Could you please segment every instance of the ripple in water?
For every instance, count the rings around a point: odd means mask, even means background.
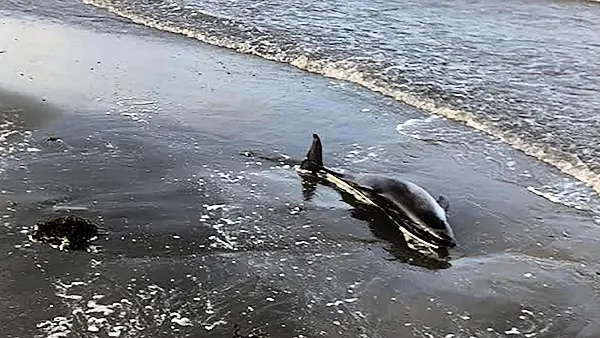
[[[291,64],[297,67],[331,77],[354,82],[426,111],[459,121],[498,138],[529,155],[548,163],[600,191],[600,167],[597,162],[600,148],[593,138],[600,134],[600,121],[594,112],[598,102],[594,93],[600,90],[595,72],[600,66],[593,50],[600,48],[593,18],[597,16],[600,9],[579,3],[572,3],[561,6],[515,3],[511,11],[506,10],[503,3],[488,1],[482,3],[445,5],[437,2],[425,3],[408,2],[392,5],[386,2],[362,2],[340,3],[334,0],[307,3],[283,2],[276,4],[250,0],[210,1],[146,1],[82,0],[144,25],[192,37],[205,42]],[[557,24],[556,17],[561,17],[559,30],[552,29]],[[526,13],[536,12],[535,21]],[[473,25],[481,28],[474,32]]]

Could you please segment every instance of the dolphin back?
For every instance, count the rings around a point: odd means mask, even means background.
[[[401,209],[420,230],[418,232],[424,233],[429,233],[437,237],[448,246],[455,246],[455,241],[453,232],[448,222],[445,210],[426,190],[414,183],[407,181],[402,181],[389,178],[377,177],[370,176],[365,180],[364,178],[361,183],[370,187],[378,194],[386,198],[387,202],[379,199],[378,202],[384,204],[390,203]]]
[[[446,217],[445,212],[437,202],[426,190],[411,182],[405,181],[399,181],[391,179],[387,179],[384,186],[377,189],[383,195],[387,197],[396,203],[403,206],[416,216],[433,228],[441,228],[445,227],[443,223],[446,221]]]

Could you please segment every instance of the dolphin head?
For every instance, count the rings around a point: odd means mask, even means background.
[[[454,235],[453,231],[448,221],[444,218],[445,219],[440,219],[441,223],[438,227],[431,227],[430,233],[432,233],[434,238],[434,242],[439,245],[445,247],[452,248],[456,246],[456,239]]]
[[[439,247],[453,248],[457,245],[455,236],[451,227],[444,214],[441,214],[432,212],[430,213],[424,213],[420,215],[421,217],[418,222],[418,224],[414,224],[413,233],[424,240]]]
[[[385,208],[392,218],[398,218],[398,223],[403,223],[406,230],[424,242],[439,247],[452,248],[456,246],[456,240],[452,229],[447,219],[446,213],[448,202],[444,199],[439,202],[434,199],[426,190],[412,182],[384,178],[370,182],[380,194],[377,200],[379,204]]]
[[[397,205],[393,203],[385,203],[386,201],[381,198],[377,200],[378,205],[382,206],[385,213],[396,223],[405,230],[404,234],[408,233],[417,239],[422,243],[438,248],[445,248],[447,249],[456,247],[457,242],[452,229],[444,214],[441,214],[430,211],[421,212],[417,214],[401,208],[396,208]]]
[[[383,211],[395,222],[406,231],[423,243],[440,248],[454,248],[457,244],[456,238],[443,210],[435,208],[431,209],[422,209],[412,210],[403,205],[393,202],[383,196],[371,195],[376,202],[379,208]]]

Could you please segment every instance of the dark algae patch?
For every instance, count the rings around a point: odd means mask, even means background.
[[[41,221],[36,223],[33,230],[30,235],[30,239],[37,242],[46,243],[61,250],[86,251],[90,249],[92,241],[96,240],[99,233],[99,227],[89,220],[84,218],[72,215],[68,215],[52,219],[48,221]]]

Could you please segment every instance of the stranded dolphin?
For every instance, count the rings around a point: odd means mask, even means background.
[[[398,226],[407,239],[414,239],[428,247],[435,249],[451,248],[456,246],[456,241],[452,230],[445,215],[450,203],[442,196],[436,200],[423,188],[412,182],[371,175],[353,175],[339,173],[324,167],[322,156],[322,145],[318,135],[313,134],[313,141],[310,149],[298,169],[299,174],[306,174],[315,175],[328,185],[345,194],[351,195],[355,201],[362,205],[378,209]]]

